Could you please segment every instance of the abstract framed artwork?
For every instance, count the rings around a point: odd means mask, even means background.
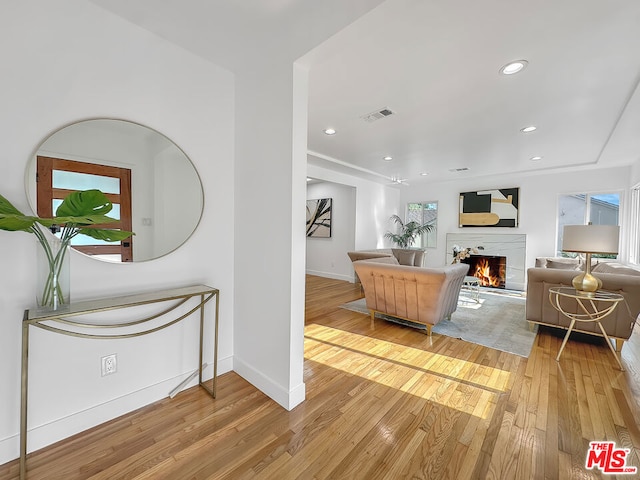
[[[331,237],[332,210],[332,199],[330,198],[307,200],[306,211],[306,233],[307,237],[327,238]]]
[[[460,193],[459,218],[459,227],[517,227],[519,222],[519,188],[510,188]]]

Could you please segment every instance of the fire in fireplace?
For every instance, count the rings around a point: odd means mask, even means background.
[[[470,266],[468,275],[477,277],[481,286],[504,289],[506,282],[506,256],[475,255],[471,256],[461,260],[462,263],[469,264]]]

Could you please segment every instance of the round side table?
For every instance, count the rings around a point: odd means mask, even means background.
[[[551,287],[549,290],[549,300],[553,307],[571,320],[569,328],[564,338],[556,359],[558,362],[576,321],[583,322],[595,322],[600,329],[621,370],[625,371],[621,362],[604,328],[601,323],[601,320],[611,314],[616,308],[620,302],[625,299],[622,295],[615,293],[603,291],[598,291],[588,295],[580,292],[571,287]],[[564,298],[572,299],[576,300],[578,307],[578,312],[570,312],[563,309],[560,300]]]

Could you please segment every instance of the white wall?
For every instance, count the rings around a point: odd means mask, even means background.
[[[446,234],[451,232],[488,233],[515,233],[527,235],[527,267],[533,266],[536,257],[554,255],[556,236],[556,219],[558,195],[586,192],[603,192],[618,191],[623,192],[621,209],[628,198],[628,180],[631,168],[620,167],[603,170],[591,169],[571,172],[524,175],[507,174],[500,176],[462,179],[434,184],[412,185],[401,190],[401,205],[411,202],[437,200],[439,204],[438,219],[438,247],[426,256],[426,265],[435,266],[450,262],[450,252],[446,251]],[[466,228],[458,228],[459,192],[512,187],[520,187],[519,228],[492,228],[488,227]],[[625,236],[624,228],[620,235]],[[621,252],[622,259],[626,252]]]
[[[353,281],[353,269],[346,252],[354,250],[356,223],[356,188],[330,182],[312,183],[307,186],[307,199],[332,198],[332,226],[330,238],[323,238],[307,237],[306,246],[306,273],[341,280]]]
[[[235,286],[236,290],[235,317],[234,370],[286,408],[292,408],[304,400],[305,390],[303,381],[304,273],[306,179],[306,123],[307,73],[285,61],[281,63],[274,59],[236,76],[236,155],[235,174],[239,181],[235,184],[234,199],[236,218],[241,219],[235,223]]]
[[[23,211],[29,212],[23,181],[27,162],[43,139],[62,126],[81,119],[98,117],[123,118],[144,124],[168,136],[189,155],[201,175],[205,193],[205,210],[200,226],[184,247],[161,259],[138,264],[118,265],[98,262],[71,251],[72,294],[75,299],[150,290],[174,286],[204,283],[221,289],[219,372],[230,371],[232,351],[234,218],[233,199],[234,75],[183,51],[85,1],[63,0],[56,2],[40,1],[4,2],[0,19],[0,49],[2,60],[0,131],[0,192]],[[195,320],[136,340],[94,341],[71,338],[38,331],[31,338],[30,451],[167,395],[197,364],[197,328]],[[0,232],[1,261],[0,302],[0,464],[18,456],[21,323],[24,308],[34,305],[36,240],[24,232]],[[119,373],[109,377],[100,378],[100,356],[117,352]]]

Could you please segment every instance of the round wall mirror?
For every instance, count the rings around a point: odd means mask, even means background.
[[[120,220],[121,229],[135,232],[135,236],[118,244],[101,242],[82,235],[74,238],[73,248],[96,259],[114,262],[145,261],[166,255],[181,246],[193,233],[201,218],[204,204],[202,184],[193,164],[183,151],[168,138],[156,131],[136,123],[114,119],[91,119],[65,126],[44,140],[28,163],[26,175],[26,190],[31,207],[36,214],[43,217],[52,216],[60,202],[70,191],[96,188],[104,192],[115,206],[109,216]]]

